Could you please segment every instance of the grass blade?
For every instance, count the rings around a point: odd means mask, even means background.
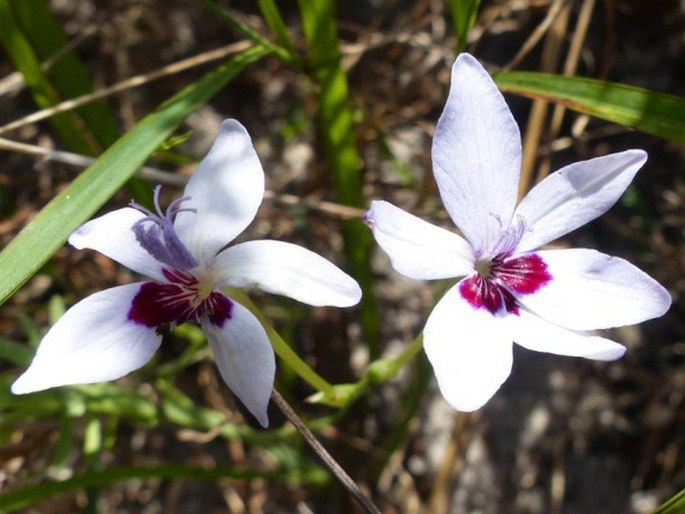
[[[16,69],[21,72],[33,95],[34,100],[39,107],[46,108],[56,104],[60,101],[60,96],[50,82],[42,68],[40,60],[22,29],[8,0],[0,0],[0,43],[12,61]],[[93,155],[99,150],[96,140],[84,137],[76,116],[72,113],[64,113],[51,118],[51,122],[62,139],[72,150],[82,154]]]
[[[259,0],[259,6],[263,16],[267,24],[273,33],[279,45],[287,50],[293,57],[297,56],[297,52],[296,48],[280,13],[274,1],[275,0]]]
[[[502,91],[513,93],[535,99],[542,99],[562,105],[570,109],[625,126],[637,129],[674,142],[685,143],[685,98],[656,92],[641,88],[593,79],[532,72],[502,72],[492,75]]]
[[[322,470],[314,467],[287,469],[280,471],[247,470],[234,467],[216,467],[208,468],[178,464],[157,466],[142,466],[113,468],[101,471],[93,471],[61,481],[48,482],[11,491],[0,496],[0,510],[4,512],[22,508],[53,496],[86,488],[103,487],[119,482],[135,479],[175,479],[212,481],[228,478],[236,480],[248,480],[257,478],[263,480],[322,485],[328,481],[328,475]]]
[[[55,59],[48,73],[62,98],[74,98],[92,92],[94,88],[87,70],[81,63],[74,51],[69,48],[69,42],[61,26],[56,19],[45,0],[10,0],[12,8],[21,27],[41,60]],[[102,149],[106,148],[119,138],[119,131],[112,115],[102,100],[90,103],[75,110]]]
[[[684,489],[678,493],[661,505],[653,514],[681,514],[685,513],[685,489]]]
[[[253,42],[269,50],[272,54],[285,62],[290,63],[296,60],[296,56],[291,54],[288,49],[274,44],[247,25],[239,20],[228,11],[215,3],[214,0],[204,0],[204,3],[219,16]]]
[[[475,22],[477,13],[480,5],[480,0],[448,0],[448,4],[452,15],[452,19],[453,29],[457,38],[457,51],[458,53],[463,51],[468,41],[468,34],[470,30]]]
[[[337,196],[340,203],[355,207],[365,207],[362,191],[362,176],[355,136],[352,107],[346,74],[340,66],[340,54],[335,16],[335,3],[331,0],[299,0],[300,14],[315,79],[319,85],[318,99],[320,131],[333,172]],[[359,281],[364,293],[361,302],[362,325],[369,349],[371,359],[378,357],[379,324],[370,261],[372,239],[370,233],[359,219],[343,223],[343,234],[346,254],[354,276]]]

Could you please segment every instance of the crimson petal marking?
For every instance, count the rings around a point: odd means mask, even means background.
[[[142,325],[153,327],[168,323],[181,323],[191,319],[194,309],[191,303],[196,294],[174,284],[164,284],[152,282],[147,282],[142,285],[138,293],[133,300],[127,316],[129,320]]]
[[[546,262],[538,254],[529,254],[505,260],[498,256],[491,262],[490,273],[486,276],[476,273],[465,279],[459,285],[459,291],[461,295],[470,305],[476,309],[484,308],[494,315],[503,308],[509,313],[519,315],[519,306],[513,293],[526,295],[536,292],[552,280],[552,276],[548,271]]]
[[[538,254],[528,254],[521,256],[506,260],[501,264],[493,268],[493,273],[501,283],[509,289],[520,294],[530,294],[535,292],[552,280],[552,276],[548,271],[548,267],[544,260]]]
[[[215,325],[220,328],[224,325],[225,321],[231,318],[233,303],[224,295],[215,291],[210,293],[208,297],[198,303],[198,295],[197,290],[167,283],[148,282],[143,284],[133,300],[127,315],[128,319],[135,323],[149,327],[154,327],[168,323],[179,324],[195,319],[206,317]]]
[[[514,296],[505,288],[494,282],[490,277],[485,278],[477,273],[459,282],[459,291],[461,295],[470,305],[476,309],[484,308],[492,314],[496,314],[504,305],[505,311],[514,314],[518,314],[519,308]]]

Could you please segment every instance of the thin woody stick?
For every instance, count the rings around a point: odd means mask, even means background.
[[[361,491],[357,485],[352,479],[323,446],[286,401],[274,388],[271,397],[275,404],[290,422],[298,431],[323,462],[333,473],[340,482],[352,495],[364,509],[367,513],[374,514],[381,514],[381,512],[369,497],[365,493]]]
[[[248,41],[241,41],[188,58],[166,66],[154,71],[129,78],[112,86],[101,89],[95,92],[62,102],[52,107],[42,110],[0,127],[0,135],[5,133],[50,117],[56,114],[72,110],[80,106],[116,93],[128,90],[188,69],[216,60],[221,59],[249,48],[253,44]]]
[[[365,210],[328,201],[304,198],[291,194],[281,193],[277,194],[269,190],[265,190],[264,197],[286,206],[303,206],[308,209],[324,213],[340,219],[358,219],[364,214]],[[96,159],[91,157],[69,152],[49,149],[0,137],[0,151],[4,150],[29,155],[48,162],[52,161],[76,167],[85,168],[91,165]],[[184,187],[189,177],[164,171],[148,166],[143,166],[137,171],[136,176],[154,183],[179,187]]]

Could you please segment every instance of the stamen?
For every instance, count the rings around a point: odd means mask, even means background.
[[[490,258],[494,258],[499,257],[503,259],[513,254],[517,246],[527,229],[526,219],[522,215],[517,215],[510,225],[504,228],[500,217],[495,217],[500,224],[501,233],[499,238],[492,243],[485,255]]]
[[[176,233],[172,223],[179,212],[197,212],[191,208],[180,208],[183,202],[190,200],[188,196],[174,200],[167,209],[166,213],[162,211],[159,201],[161,186],[157,186],[154,191],[154,203],[156,214],[133,201],[129,205],[147,215],[135,223],[132,227],[138,242],[150,255],[159,261],[176,269],[192,269],[198,265],[197,261],[185,246]]]

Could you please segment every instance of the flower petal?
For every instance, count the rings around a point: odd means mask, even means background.
[[[142,366],[148,361],[159,347],[161,340],[155,329],[129,321],[126,314],[142,283],[134,283],[95,293],[71,307],[48,332],[41,342],[33,361],[28,369],[12,386],[11,391],[16,394],[24,394],[64,385],[91,383],[117,379]]]
[[[473,251],[467,241],[458,235],[424,221],[385,201],[372,201],[370,210],[365,214],[365,219],[369,224],[377,242],[389,256],[394,269],[407,277],[425,280],[449,278],[466,275],[473,271],[474,260]]]
[[[526,219],[527,229],[517,247],[517,254],[533,250],[570,232],[596,218],[613,206],[626,189],[648,157],[643,150],[629,150],[571,164],[550,175],[532,189],[517,208],[516,213]]]
[[[668,309],[671,303],[670,295],[663,287],[645,273],[625,260],[588,249],[566,249],[535,252],[547,263],[547,271],[553,278],[533,294],[516,295],[519,302],[534,313],[550,322],[572,330],[592,330],[634,324],[663,315]]]
[[[473,57],[467,54],[460,54],[453,65],[450,92],[443,112],[437,125],[432,147],[433,170],[443,202],[451,217],[477,252],[484,252],[499,236],[502,229],[508,229],[516,203],[521,159],[521,142],[519,129],[503,97],[487,72]]]
[[[254,218],[263,198],[264,188],[264,172],[246,129],[237,120],[224,120],[215,142],[190,179],[183,194],[191,198],[183,205],[184,209],[193,209],[195,212],[180,212],[176,218],[174,226],[180,238],[186,245],[190,251],[201,263],[210,261],[222,247],[231,241],[247,227]]]
[[[506,321],[511,328],[511,333],[516,343],[530,350],[568,356],[581,357],[597,360],[608,361],[617,359],[623,356],[625,352],[625,347],[611,340],[582,332],[572,331],[551,323],[521,308],[518,315],[508,317]]]
[[[346,307],[358,303],[362,293],[357,282],[329,261],[317,254],[295,244],[269,240],[261,240],[242,243],[228,248],[217,256],[214,266],[218,287],[257,287],[268,292],[284,295],[314,306],[328,306]]]
[[[255,417],[264,428],[269,425],[267,409],[273,386],[275,371],[275,356],[265,330],[252,313],[237,302],[231,301],[232,305],[230,318],[226,320],[219,326],[205,317],[200,321],[214,354],[215,361],[222,377],[232,391]]]
[[[484,405],[494,394],[510,374],[512,365],[512,335],[507,330],[502,318],[493,315],[486,310],[474,308],[462,298],[457,284],[449,290],[438,303],[429,317],[424,330],[424,348],[435,372],[441,392],[445,398],[455,409],[463,411],[473,411]]]
[[[86,248],[95,250],[137,272],[154,279],[163,280],[160,263],[149,254],[138,242],[132,229],[133,224],[145,216],[142,212],[128,207],[113,211],[89,221],[73,232],[69,238],[69,243],[79,250]]]

